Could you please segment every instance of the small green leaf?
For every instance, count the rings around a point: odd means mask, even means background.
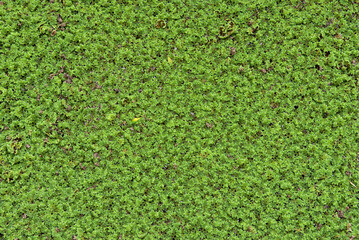
[[[110,113],[112,114],[108,114],[106,117],[106,118],[108,121],[112,121],[115,120],[116,116],[116,114]]]

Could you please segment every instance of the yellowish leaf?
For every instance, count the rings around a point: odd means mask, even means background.
[[[131,121],[135,122],[141,119],[139,118],[135,118]]]
[[[169,63],[173,63],[173,60],[169,57],[168,56],[168,61]]]

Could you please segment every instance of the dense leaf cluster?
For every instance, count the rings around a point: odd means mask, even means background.
[[[359,45],[358,33],[359,5],[357,0],[323,1],[257,1],[153,1],[103,0],[97,1],[55,0],[3,0],[0,4],[0,239],[279,239],[323,239],[359,237],[358,187],[359,183],[358,77]]]

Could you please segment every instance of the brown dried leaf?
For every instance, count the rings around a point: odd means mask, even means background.
[[[98,186],[97,185],[93,185],[93,186],[87,188],[87,190],[94,189]]]
[[[58,14],[57,20],[60,25],[63,21],[62,16],[61,18],[60,14]]]
[[[207,129],[208,128],[213,128],[213,125],[210,124],[206,122]]]
[[[332,24],[334,19],[332,18],[331,20],[330,18],[326,24],[326,28],[327,27]]]
[[[337,34],[336,33],[335,38],[339,39],[343,39],[342,34]]]
[[[340,218],[344,218],[344,212],[340,210],[337,210],[338,216]]]
[[[278,108],[279,106],[280,105],[272,102],[271,104],[270,104],[272,108]]]
[[[97,81],[96,84],[96,89],[101,89],[103,87],[99,85]]]
[[[322,224],[318,224],[318,225],[317,229],[320,230],[322,226]]]
[[[82,163],[80,163],[80,168],[83,168],[81,169],[86,170],[87,167],[86,166],[82,166]]]

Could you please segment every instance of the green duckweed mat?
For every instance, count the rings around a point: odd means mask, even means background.
[[[359,237],[358,186],[359,137],[358,122],[359,0],[307,1],[226,1],[218,0],[200,1],[102,0],[98,1],[54,0],[1,0],[0,5],[0,239],[274,239],[355,239]]]

